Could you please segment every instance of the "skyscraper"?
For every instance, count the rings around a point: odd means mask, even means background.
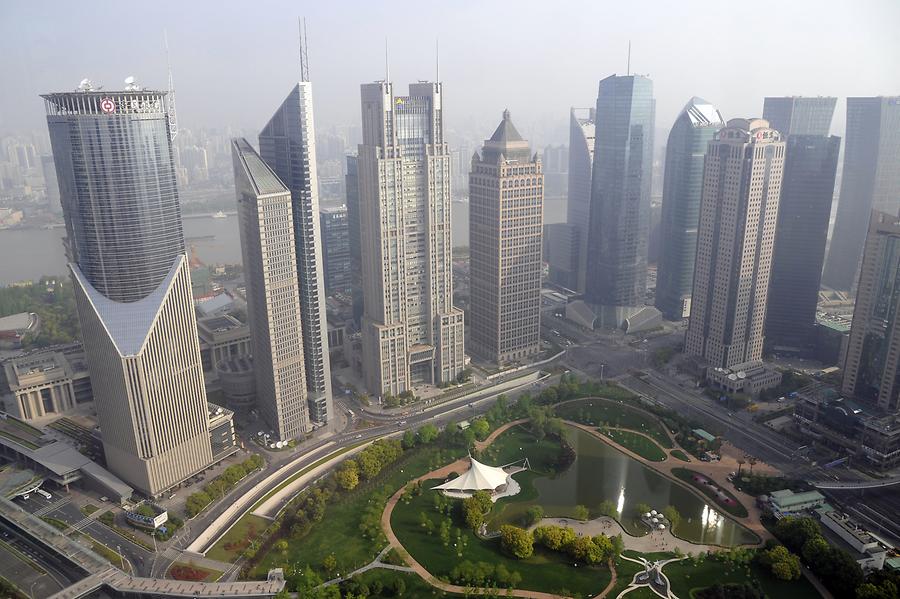
[[[301,81],[295,86],[259,135],[260,156],[292,193],[295,249],[300,288],[304,359],[311,419],[321,423],[330,421],[333,413],[322,258],[314,124],[313,114],[312,85],[309,81]]]
[[[311,430],[306,395],[299,287],[296,260],[291,193],[244,138],[232,141],[232,148],[240,234],[245,277],[248,319],[250,326],[256,390],[256,401],[260,414],[275,434],[277,441],[287,441],[301,436]]]
[[[114,473],[147,495],[156,496],[206,467],[213,461],[208,424],[207,406],[188,266],[184,246],[165,93],[142,89],[131,83],[125,91],[98,91],[85,81],[78,91],[43,95],[67,232],[67,250],[107,464]]]
[[[541,251],[543,196],[542,166],[536,155],[532,157],[528,143],[518,133],[506,109],[501,122],[490,139],[485,141],[480,158],[477,154],[472,157],[469,186],[470,210],[470,338],[472,352],[498,365],[530,358],[540,352]]]
[[[591,201],[591,192],[593,161],[595,142],[595,108],[576,108],[572,107],[570,111],[567,222],[575,231],[565,233],[578,247],[575,258],[576,279],[571,289],[584,294],[585,288]],[[551,278],[554,267],[551,262]]]
[[[353,302],[353,315],[356,326],[360,327],[363,310],[362,269],[360,214],[358,183],[358,173],[357,156],[346,156],[346,165],[345,186],[348,228],[350,233],[349,243],[350,253],[351,283]]]
[[[690,320],[685,339],[685,353],[703,358],[711,367],[724,368],[761,360],[763,348],[767,297],[785,153],[785,145],[779,133],[769,127],[767,121],[760,119],[731,119],[709,144],[705,160]]]
[[[709,142],[717,131],[724,126],[724,121],[718,110],[704,99],[694,97],[688,103],[677,118],[669,134],[666,150],[662,205],[660,255],[658,266],[655,306],[670,320],[679,320],[690,315],[692,289],[703,178],[704,158]]]
[[[450,154],[443,136],[442,83],[422,82],[410,85],[408,96],[393,96],[392,83],[382,82],[361,85],[363,142],[359,147],[358,166],[361,242],[363,263],[364,312],[362,328],[363,360],[367,386],[371,393],[396,395],[419,383],[438,383],[453,380],[464,368],[463,312],[453,307]]]
[[[323,265],[325,289],[327,294],[342,293],[350,293],[352,289],[351,236],[348,220],[348,212],[346,206],[323,208],[320,212],[320,221],[323,244]]]
[[[772,128],[780,132],[784,136],[795,135],[810,135],[825,136],[829,135],[832,118],[837,99],[833,97],[806,97],[795,96],[791,97],[768,97],[764,99],[763,119],[767,120]]]
[[[896,351],[900,343],[900,217],[872,211],[859,278],[853,319],[843,372],[842,393],[867,401],[889,412],[900,413],[900,354]]]
[[[900,207],[900,115],[900,96],[888,97],[847,98],[847,121],[843,170],[838,208],[823,279],[825,284],[835,289],[849,290],[855,281],[865,239],[870,212],[874,209],[895,215]]]
[[[593,305],[601,327],[617,327],[644,305],[646,292],[647,260],[655,103],[652,94],[652,82],[644,76],[613,76],[600,81],[597,100],[591,200],[586,283],[586,299]]]
[[[815,322],[831,207],[834,194],[835,177],[841,138],[834,136],[792,134],[787,137],[786,154],[771,273],[766,324],[766,345],[778,351],[804,352],[812,349]]]

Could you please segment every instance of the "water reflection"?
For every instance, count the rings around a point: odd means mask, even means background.
[[[613,501],[621,524],[632,534],[646,534],[647,528],[637,520],[636,503],[645,503],[659,511],[672,504],[681,515],[681,521],[676,528],[678,536],[694,542],[729,546],[757,542],[755,535],[721,514],[687,489],[610,447],[587,433],[571,427],[569,437],[578,457],[569,469],[553,478],[547,477],[537,478],[532,482],[538,497],[525,501],[520,498],[500,502],[490,523],[491,528],[520,519],[530,505],[541,504],[548,516],[572,517],[574,506],[585,505],[596,514],[601,501]]]

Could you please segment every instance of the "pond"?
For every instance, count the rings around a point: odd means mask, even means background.
[[[648,531],[636,518],[635,504],[644,503],[659,511],[672,504],[682,516],[675,530],[677,536],[696,543],[728,546],[757,543],[758,539],[753,533],[717,511],[710,505],[682,486],[622,453],[586,432],[569,426],[569,440],[577,453],[574,463],[563,472],[552,477],[521,474],[523,485],[534,487],[517,498],[502,500],[495,506],[488,526],[493,530],[504,523],[521,521],[528,507],[541,504],[547,517],[572,517],[575,505],[583,505],[589,508],[595,518],[600,503],[608,499],[617,505],[617,518],[628,532],[640,536]]]

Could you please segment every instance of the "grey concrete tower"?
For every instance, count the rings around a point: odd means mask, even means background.
[[[262,417],[275,433],[277,441],[286,441],[300,437],[311,430],[307,401],[302,335],[300,294],[295,250],[292,194],[244,138],[232,141],[232,150],[239,223],[256,388],[256,402]]]
[[[363,359],[367,388],[376,395],[401,393],[420,383],[438,383],[453,380],[464,367],[463,312],[453,307],[451,215],[451,156],[443,135],[442,83],[422,82],[410,85],[408,96],[394,96],[390,82],[380,82],[361,85],[363,142],[358,151],[358,184],[364,302],[362,329]]]
[[[871,210],[895,214],[900,208],[900,96],[888,97],[856,97],[847,99],[847,120],[844,159],[838,208],[823,279],[824,284],[836,289],[849,290],[856,280]]]
[[[312,91],[312,84],[308,81],[301,81],[295,86],[259,135],[260,155],[292,194],[296,260],[300,285],[304,359],[309,397],[310,419],[323,424],[333,418],[333,409],[329,357],[321,240]]]
[[[67,232],[67,250],[106,459],[110,470],[146,495],[157,496],[207,467],[214,459],[210,440],[208,413],[189,272],[184,245],[165,93],[143,89],[131,83],[125,91],[98,91],[85,81],[76,92],[43,95]]]
[[[615,328],[644,305],[646,292],[647,262],[655,105],[651,79],[638,75],[620,76],[613,75],[600,81],[597,101],[587,265],[586,288],[586,302],[595,306],[599,327]]]
[[[770,123],[770,127],[780,132],[783,136],[796,135],[809,135],[828,136],[837,99],[833,97],[809,97],[794,96],[790,97],[768,97],[764,99],[763,118]]]
[[[540,352],[540,305],[541,301],[543,178],[541,162],[515,128],[506,109],[501,122],[490,139],[485,140],[481,156],[473,155],[469,179],[470,218],[470,351],[489,361],[500,364],[530,359]]]
[[[676,321],[689,316],[690,310],[703,178],[703,163],[709,141],[725,124],[720,112],[706,100],[694,97],[688,103],[677,118],[670,132],[666,148],[661,224],[661,248],[658,266],[655,305],[667,319]]]
[[[764,119],[731,119],[710,143],[705,160],[690,320],[685,339],[685,353],[703,358],[711,367],[728,368],[762,359],[767,298],[786,147],[779,133],[768,126]]]

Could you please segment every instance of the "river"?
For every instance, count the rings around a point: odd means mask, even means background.
[[[60,227],[52,229],[14,229],[0,230],[0,286],[26,280],[35,280],[44,275],[65,275],[67,271],[62,242],[66,230]],[[242,262],[237,218],[233,213],[226,218],[213,218],[209,216],[184,218],[183,223],[186,244],[193,247],[200,260],[208,264],[238,264]],[[452,233],[454,246],[468,246],[468,223],[469,207],[467,203],[453,202]],[[549,223],[564,221],[565,201],[548,200],[545,211],[545,221]]]

